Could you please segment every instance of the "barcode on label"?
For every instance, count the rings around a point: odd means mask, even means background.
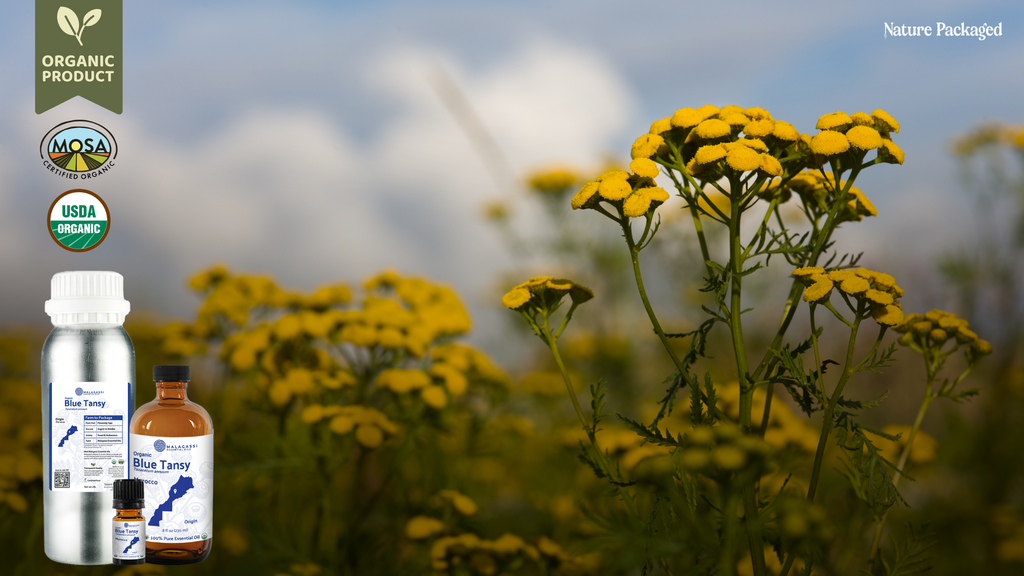
[[[70,470],[54,470],[54,488],[70,488]]]

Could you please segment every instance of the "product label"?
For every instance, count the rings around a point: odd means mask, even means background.
[[[146,525],[144,519],[127,521],[121,520],[113,520],[113,558],[121,560],[137,560],[146,558],[145,542],[146,538]]]
[[[146,537],[149,542],[168,543],[184,543],[208,540],[212,535],[213,457],[213,434],[195,437],[165,437],[130,434],[132,477],[142,479],[145,485],[145,504],[144,515],[147,519]]]
[[[49,422],[50,426],[49,489],[82,492],[112,491],[113,480],[128,478],[128,429],[130,422],[130,383],[66,382],[52,382],[50,386]]]

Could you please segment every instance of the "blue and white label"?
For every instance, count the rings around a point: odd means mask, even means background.
[[[127,521],[123,520],[113,520],[113,558],[119,560],[136,560],[145,559],[146,555],[145,543],[146,539],[146,524],[144,519]]]
[[[145,485],[145,511],[148,541],[162,543],[185,543],[208,540],[212,537],[213,461],[213,434],[195,437],[164,437],[130,434],[132,477],[142,479]]]
[[[86,382],[52,382],[50,393],[49,419],[51,444],[49,448],[48,475],[48,489],[78,492],[112,491],[113,480],[127,478],[128,464],[128,426],[130,422],[130,384]]]

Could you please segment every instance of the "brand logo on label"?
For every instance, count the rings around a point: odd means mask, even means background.
[[[49,131],[42,139],[39,151],[44,165],[50,172],[62,177],[73,180],[93,178],[105,173],[114,166],[113,160],[117,153],[116,141],[110,131],[96,123],[84,120],[74,120],[60,124]]]
[[[75,389],[75,393],[77,396],[81,396],[83,393],[83,389],[80,387],[79,387]]]
[[[127,528],[131,527],[130,526],[127,522],[125,524],[124,522],[124,527]]]
[[[106,204],[98,195],[88,190],[76,189],[63,193],[52,203],[47,216],[47,226],[54,241],[64,249],[75,252],[84,252],[97,247],[108,235],[110,224],[110,214]],[[81,395],[80,387],[75,393]]]
[[[158,439],[154,444],[154,449],[158,452],[163,452],[166,448],[166,443],[162,440]]]

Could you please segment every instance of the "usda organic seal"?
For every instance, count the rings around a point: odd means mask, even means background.
[[[64,249],[75,252],[82,252],[90,250],[102,243],[109,231],[110,221],[110,214],[106,204],[97,194],[85,189],[74,189],[61,194],[52,204],[47,216],[47,223],[50,234],[54,241]]]

